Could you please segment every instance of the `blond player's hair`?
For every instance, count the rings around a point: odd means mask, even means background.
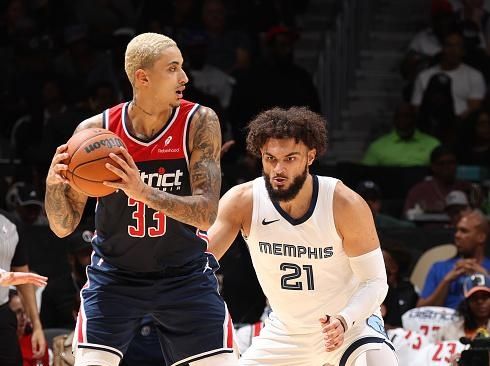
[[[170,38],[164,35],[156,33],[143,33],[133,38],[128,44],[125,53],[125,71],[132,86],[134,82],[135,72],[139,69],[146,69],[151,67],[160,56],[165,49],[169,47],[176,46],[176,42]]]

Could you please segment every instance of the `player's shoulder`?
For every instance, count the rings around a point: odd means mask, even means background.
[[[194,124],[199,123],[203,123],[210,124],[208,123],[218,122],[218,117],[215,111],[211,108],[203,105],[199,105],[192,117],[192,120]]]
[[[334,205],[339,206],[342,208],[355,207],[355,206],[364,205],[365,203],[364,199],[357,193],[350,188],[341,181],[338,181],[335,187],[334,194]]]
[[[91,128],[103,128],[103,117],[102,113],[90,117],[86,119],[79,123],[74,132],[75,133],[76,133],[83,130]]]
[[[253,194],[253,181],[247,181],[249,182],[242,183],[234,186],[227,191],[223,197],[225,197],[225,196],[229,199],[231,199],[243,202],[243,203],[248,202],[252,202]]]

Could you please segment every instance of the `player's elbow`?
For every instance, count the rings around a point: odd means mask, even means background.
[[[53,233],[60,238],[62,238],[66,237],[72,233],[74,231],[69,229],[63,228],[61,228],[49,222],[49,226]]]
[[[208,205],[208,208],[205,215],[202,215],[202,219],[200,224],[198,228],[201,230],[206,231],[211,227],[216,220],[218,211],[218,206],[217,202],[216,204],[213,203]]]

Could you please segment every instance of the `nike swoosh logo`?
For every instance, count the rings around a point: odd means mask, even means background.
[[[269,221],[266,221],[264,218],[262,221],[262,225],[266,225],[279,221],[280,219],[273,220]]]

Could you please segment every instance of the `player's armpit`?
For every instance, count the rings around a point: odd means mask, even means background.
[[[246,218],[250,218],[252,213],[252,184],[249,182],[234,187],[224,194],[219,203],[217,219],[209,229],[208,234],[209,244],[208,251],[214,254],[217,259],[221,258],[229,248],[241,230],[248,234],[250,223],[246,223]]]

